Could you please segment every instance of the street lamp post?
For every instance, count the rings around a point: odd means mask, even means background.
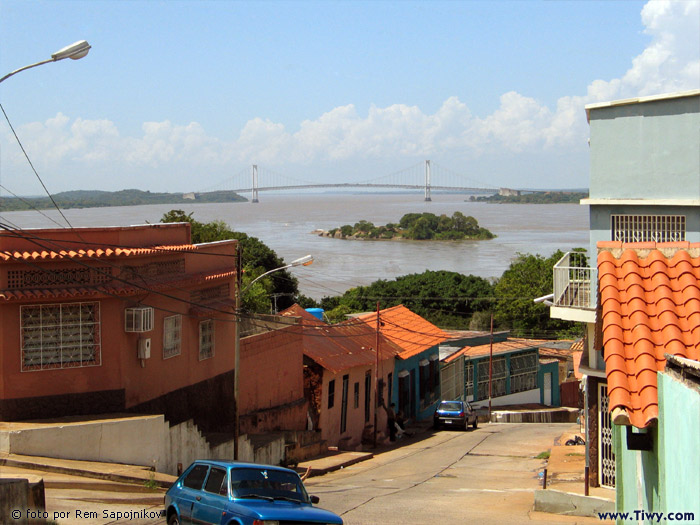
[[[53,54],[52,54],[50,59],[45,60],[19,68],[0,78],[0,83],[12,76],[22,71],[42,65],[47,63],[54,62],[68,58],[75,60],[85,57],[91,48],[87,41],[82,40],[65,47]]]
[[[245,288],[241,288],[242,282],[242,263],[240,244],[237,249],[237,280],[235,294],[235,332],[234,336],[235,342],[234,353],[235,351],[234,362],[234,396],[235,410],[234,433],[234,461],[239,459],[240,412],[239,407],[239,392],[240,348],[241,300],[244,293],[250,289],[255,282],[272,273],[293,267],[300,266],[307,266],[313,263],[313,258],[310,254],[295,260],[288,264],[268,271],[262,274],[247,284]]]

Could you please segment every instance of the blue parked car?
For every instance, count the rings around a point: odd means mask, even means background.
[[[244,525],[323,524],[342,524],[343,520],[337,514],[312,506],[319,501],[318,497],[308,495],[298,474],[292,470],[280,467],[247,463],[200,460],[190,465],[165,495],[165,513],[168,525],[191,524]]]
[[[478,415],[471,405],[467,402],[459,400],[453,401],[441,401],[437,407],[433,417],[433,428],[437,429],[441,426],[445,426],[450,427],[467,430],[470,424],[474,430],[478,425]]]

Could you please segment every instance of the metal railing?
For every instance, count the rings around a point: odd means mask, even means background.
[[[553,289],[555,306],[591,310],[595,310],[597,301],[597,269],[588,267],[588,258],[585,252],[568,252],[555,264],[553,272]]]

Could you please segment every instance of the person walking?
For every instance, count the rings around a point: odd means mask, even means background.
[[[396,441],[396,427],[395,425],[396,421],[395,404],[392,402],[388,408],[382,401],[382,406],[386,412],[387,416],[387,424],[389,432],[390,441],[392,442]]]

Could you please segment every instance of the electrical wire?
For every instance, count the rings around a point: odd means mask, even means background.
[[[43,181],[39,175],[27,153],[14,128],[5,110],[4,106],[0,102],[0,108],[17,142],[32,170],[49,198],[53,204],[70,228],[73,228],[69,220],[65,216],[60,208],[57,204],[45,185]]]

